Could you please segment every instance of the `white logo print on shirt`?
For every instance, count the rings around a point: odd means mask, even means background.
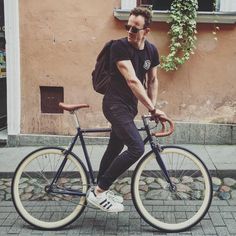
[[[149,69],[151,65],[151,61],[149,60],[145,60],[143,67],[146,71],[147,70]]]

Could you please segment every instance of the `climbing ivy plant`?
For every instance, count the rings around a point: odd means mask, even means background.
[[[170,15],[171,21],[170,20],[171,27],[168,33],[170,36],[170,50],[169,55],[161,57],[161,68],[166,71],[170,71],[177,70],[179,66],[185,63],[189,59],[191,54],[194,54],[195,45],[196,41],[196,20],[197,14],[198,4],[197,0],[174,0],[171,5]]]

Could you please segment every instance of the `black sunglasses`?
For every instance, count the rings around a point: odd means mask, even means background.
[[[147,27],[145,27],[141,29],[137,28],[134,26],[133,26],[126,24],[125,27],[126,30],[129,31],[130,31],[130,28],[132,33],[137,33],[141,30],[143,30]]]

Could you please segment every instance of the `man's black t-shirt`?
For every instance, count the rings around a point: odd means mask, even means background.
[[[143,50],[136,49],[129,43],[127,38],[123,38],[115,41],[114,42],[111,47],[110,61],[111,77],[111,85],[104,97],[104,102],[110,102],[108,103],[118,104],[120,103],[128,106],[130,111],[137,113],[137,106],[138,100],[132,92],[127,83],[125,79],[119,71],[116,65],[116,62],[124,60],[131,60],[133,66],[137,77],[143,85],[146,73],[152,68],[159,64],[159,57],[158,52],[155,46],[146,40],[145,41],[145,46]]]

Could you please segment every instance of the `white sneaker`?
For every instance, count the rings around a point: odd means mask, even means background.
[[[114,199],[112,200],[118,203],[123,203],[124,200],[122,196],[115,195],[112,191],[108,191],[107,195],[110,196],[108,197]]]
[[[87,201],[93,205],[99,208],[104,211],[109,212],[119,212],[124,211],[124,205],[113,200],[113,198],[107,193],[110,191],[106,191],[97,195],[95,194],[94,189],[90,190],[89,191],[87,197]]]

